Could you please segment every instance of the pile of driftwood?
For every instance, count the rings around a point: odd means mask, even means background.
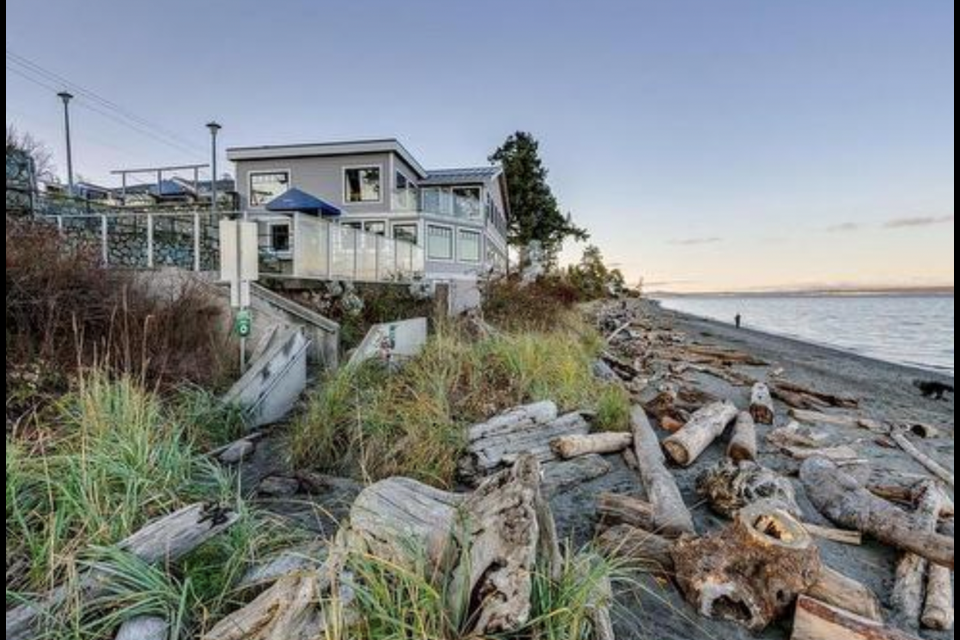
[[[601,546],[609,552],[669,576],[702,615],[736,622],[756,632],[793,612],[795,640],[897,640],[911,637],[885,623],[879,597],[865,586],[824,565],[816,546],[818,538],[858,546],[867,535],[902,552],[891,599],[896,626],[913,631],[922,627],[943,631],[953,627],[953,505],[945,488],[953,489],[953,474],[913,442],[912,437],[935,438],[939,430],[927,425],[891,425],[847,413],[827,413],[832,409],[854,411],[860,404],[856,398],[827,393],[784,380],[782,369],[767,373],[768,382],[759,381],[766,363],[747,354],[692,343],[684,336],[663,327],[619,304],[602,311],[597,324],[608,333],[608,352],[603,359],[611,374],[627,385],[655,386],[656,395],[634,411],[634,441],[627,459],[639,470],[647,499],[605,493],[598,500]],[[726,459],[699,474],[698,491],[717,513],[732,518],[728,528],[699,536],[666,461],[689,468],[727,432]],[[924,479],[889,472],[865,479],[852,473],[865,464],[854,445],[836,443],[824,426],[856,429],[887,446],[900,448],[935,476]],[[790,479],[760,464],[761,444],[798,462],[799,482],[817,512],[842,529],[833,529],[806,523]],[[749,405],[744,410],[700,391],[686,380],[688,374],[705,374],[749,391]],[[789,422],[777,428],[777,400],[789,408]],[[653,416],[666,435],[662,443],[647,415]],[[759,425],[768,433],[761,442]]]
[[[470,495],[446,493],[407,479],[391,479],[371,486],[360,495],[321,567],[302,569],[281,577],[252,603],[219,623],[204,640],[311,640],[322,637],[333,625],[344,631],[357,622],[356,589],[362,588],[350,571],[350,557],[372,557],[399,570],[415,571],[432,580],[453,614],[465,604],[469,609],[461,619],[469,621],[468,637],[486,637],[520,631],[532,620],[533,575],[539,569],[559,578],[563,560],[550,507],[541,490],[541,466],[534,455],[520,455],[510,467],[489,477]],[[595,640],[614,639],[606,593],[611,593],[610,585],[602,585],[592,611]]]

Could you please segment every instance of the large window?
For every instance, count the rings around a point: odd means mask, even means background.
[[[364,230],[368,233],[383,236],[387,236],[387,226],[386,222],[380,221],[369,221],[364,224]]]
[[[481,189],[478,187],[457,187],[452,190],[454,209],[454,215],[459,218],[479,219],[482,217],[481,194]]]
[[[344,171],[345,183],[345,203],[376,203],[381,202],[381,170],[377,167],[370,167],[366,168],[349,168]]]
[[[428,257],[432,260],[452,261],[454,258],[454,233],[452,228],[432,225],[428,225],[427,231],[428,241]]]
[[[395,240],[408,242],[415,245],[419,244],[419,226],[416,224],[393,224],[393,236]]]
[[[278,254],[289,253],[292,249],[292,237],[290,223],[275,223],[270,225],[270,247],[273,252]]]
[[[482,241],[480,233],[471,231],[461,230],[459,237],[459,254],[461,262],[474,263],[481,263],[481,249]]]
[[[417,187],[404,173],[397,171],[395,175],[395,208],[405,211],[413,211],[417,209],[418,202],[417,193]]]
[[[250,206],[257,208],[262,207],[288,190],[290,185],[290,173],[285,171],[276,172],[258,172],[249,174],[249,194]]]

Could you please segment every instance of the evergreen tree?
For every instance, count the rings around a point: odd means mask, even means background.
[[[522,252],[533,242],[539,242],[551,261],[559,253],[565,240],[570,239],[585,241],[590,237],[587,231],[574,225],[571,215],[564,215],[547,181],[548,171],[544,166],[539,154],[539,143],[529,132],[516,132],[490,158],[490,162],[501,164],[506,174],[511,212],[508,228],[508,239],[511,245],[520,248]]]

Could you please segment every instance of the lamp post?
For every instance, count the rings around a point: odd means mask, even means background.
[[[206,125],[211,135],[211,171],[212,175],[211,186],[211,211],[215,216],[218,212],[218,180],[217,175],[218,171],[217,160],[218,153],[217,148],[217,141],[218,133],[223,127],[215,121],[211,121]]]
[[[74,97],[72,94],[66,91],[62,91],[56,95],[62,100],[64,107],[65,141],[66,145],[67,174],[69,193],[70,197],[74,197],[74,179],[71,134],[69,108],[69,104]]]

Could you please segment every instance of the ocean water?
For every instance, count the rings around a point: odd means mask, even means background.
[[[950,295],[825,295],[821,296],[754,296],[736,297],[726,296],[664,297],[659,300],[667,308],[732,324],[737,313],[742,314],[745,327],[833,347],[865,356],[954,375],[954,297]]]

